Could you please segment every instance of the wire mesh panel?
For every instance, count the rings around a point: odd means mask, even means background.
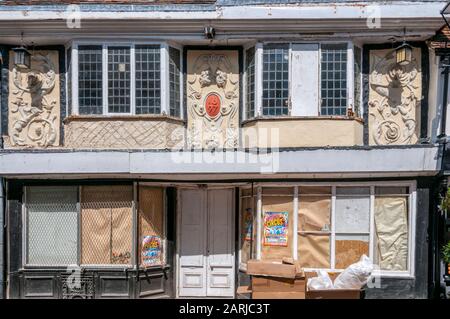
[[[78,237],[77,189],[74,187],[41,187],[27,187],[26,192],[26,231],[27,249],[26,260],[27,264],[36,265],[58,265],[77,264],[77,258]]]
[[[133,193],[132,186],[124,185],[126,186],[83,186],[81,193],[81,264],[131,264],[132,260],[133,208],[132,210]]]
[[[289,111],[288,101],[289,95],[289,46],[285,44],[270,44],[264,46],[263,53],[263,115],[288,115]]]
[[[78,46],[78,74],[79,78],[78,83],[78,94],[79,114],[102,114],[103,110],[102,87],[102,46],[91,46]]]
[[[347,107],[347,44],[321,44],[321,115],[345,115]]]
[[[160,102],[161,91],[160,74],[160,45],[141,45],[135,47],[135,62],[136,84],[136,114],[159,114],[161,109]]]
[[[130,47],[108,47],[108,109],[110,113],[129,113],[130,111],[130,58]]]

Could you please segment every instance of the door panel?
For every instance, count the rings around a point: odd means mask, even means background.
[[[219,190],[208,190],[208,231],[209,235],[208,242],[208,261],[207,284],[207,296],[234,296],[234,269],[233,228],[233,189],[221,189]]]
[[[181,193],[181,203],[182,207],[181,218],[180,254],[179,263],[180,270],[179,291],[179,296],[206,296],[206,269],[205,264],[206,252],[205,248],[206,236],[206,232],[204,226],[206,222],[205,217],[206,217],[204,204],[205,200],[205,193],[201,190],[183,190]]]
[[[225,296],[234,297],[234,250],[233,242],[234,226],[233,222],[234,210],[233,189],[221,189],[219,190],[181,190],[181,229],[179,257],[179,297],[188,297],[208,296],[215,297]]]

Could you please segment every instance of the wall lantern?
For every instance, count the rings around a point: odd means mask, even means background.
[[[14,65],[19,68],[22,68],[29,69],[31,65],[30,60],[31,62],[31,55],[30,53],[25,47],[21,46],[22,47],[13,48],[14,54]]]
[[[204,28],[204,34],[206,39],[214,39],[215,37],[215,29],[213,27],[209,26],[208,26]]]
[[[396,60],[397,64],[401,65],[405,65],[409,64],[412,60],[412,47],[408,44],[406,42],[402,42],[404,43],[395,49],[396,55]]]

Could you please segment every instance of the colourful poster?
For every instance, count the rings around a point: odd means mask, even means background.
[[[264,246],[288,246],[288,212],[265,212],[264,217]]]
[[[161,238],[158,236],[144,236],[142,243],[142,251],[141,249],[142,257],[142,263],[144,266],[148,266],[161,265]]]
[[[253,217],[252,210],[251,208],[247,208],[245,211],[244,218],[244,230],[245,234],[244,239],[246,241],[251,241],[252,239],[252,235]]]

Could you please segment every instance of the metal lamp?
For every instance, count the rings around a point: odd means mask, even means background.
[[[29,51],[23,46],[15,48],[12,49],[14,53],[14,65],[17,67],[22,68],[29,69],[31,65],[31,55]]]
[[[412,47],[408,44],[405,42],[403,42],[403,44],[395,49],[396,55],[396,60],[397,64],[401,65],[405,65],[409,64],[412,60]]]

